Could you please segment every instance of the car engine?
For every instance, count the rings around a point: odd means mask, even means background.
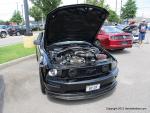
[[[51,51],[49,51],[53,62],[54,64],[67,65],[74,65],[89,64],[96,63],[94,62],[99,61],[105,60],[107,59],[107,55],[106,55],[99,50],[98,48],[94,47],[85,47],[75,46],[75,47],[61,48],[55,48],[55,50]]]

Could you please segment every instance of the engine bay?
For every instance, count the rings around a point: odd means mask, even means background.
[[[53,60],[53,64],[58,64],[67,66],[72,65],[76,65],[76,66],[80,65],[89,64],[94,64],[94,63],[103,61],[107,60],[107,57],[109,57],[96,47],[92,46],[72,46],[70,47],[55,47],[54,49],[50,50],[49,49],[49,53],[51,60],[52,62]]]

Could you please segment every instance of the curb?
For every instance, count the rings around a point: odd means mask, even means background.
[[[4,96],[5,86],[3,76],[0,75],[0,113],[2,113],[4,104]]]
[[[20,62],[21,62],[28,59],[36,57],[35,56],[35,54],[34,54],[27,56],[16,59],[5,63],[0,64],[0,69],[2,69],[17,63]]]

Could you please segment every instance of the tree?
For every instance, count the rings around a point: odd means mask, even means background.
[[[86,0],[86,3],[89,4],[101,7],[105,6],[104,5],[104,0]]]
[[[42,11],[45,16],[51,11],[56,8],[61,4],[61,0],[31,0],[33,4],[42,10]]]
[[[86,3],[89,4],[95,5],[106,9],[107,11],[108,9],[109,14],[108,21],[111,22],[118,22],[119,20],[119,18],[116,12],[110,9],[109,5],[105,4],[105,1],[103,0],[86,0]]]
[[[31,8],[29,13],[31,17],[33,17],[36,22],[40,21],[41,19],[42,21],[42,13],[41,9],[36,6],[32,6],[32,8]]]
[[[86,0],[86,3],[89,4],[101,7],[106,9],[109,10],[109,5],[105,5],[105,0]]]
[[[23,19],[19,11],[14,11],[13,15],[10,20],[10,22],[14,22],[18,24],[22,23]]]
[[[134,18],[136,15],[137,9],[135,0],[128,0],[121,10],[122,14],[121,12],[121,18],[124,19]]]
[[[110,9],[109,11],[109,15],[108,20],[110,22],[117,22],[118,23],[119,22],[119,18],[116,12]]]
[[[0,20],[0,23],[4,23],[5,21],[4,20]]]

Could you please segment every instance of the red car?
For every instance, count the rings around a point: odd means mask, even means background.
[[[109,50],[118,50],[116,49],[122,50],[126,48],[130,48],[132,47],[133,39],[131,34],[123,32],[122,30],[118,29],[113,26],[103,26],[101,30],[100,31],[97,36],[97,40],[95,42],[96,45],[100,45]]]

